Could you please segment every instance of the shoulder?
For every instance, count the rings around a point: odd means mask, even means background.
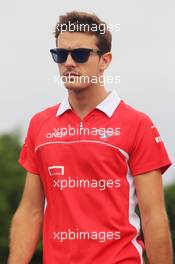
[[[128,104],[122,100],[121,99],[120,108],[120,113],[123,118],[123,120],[132,126],[136,127],[137,126],[143,124],[153,124],[153,122],[150,116],[146,113],[139,110]]]
[[[50,118],[55,117],[58,109],[60,105],[60,103],[59,102],[58,104],[48,107],[34,114],[31,118],[29,124],[29,130],[31,130],[35,133],[37,133],[45,122],[47,122]]]
[[[37,120],[37,121],[46,119],[54,115],[56,115],[58,108],[60,104],[59,102],[58,104],[48,107],[34,114],[31,119],[33,122],[33,120]]]

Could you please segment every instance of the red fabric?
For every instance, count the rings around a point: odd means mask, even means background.
[[[104,137],[97,134],[60,135],[60,129],[70,126],[75,129],[80,127],[80,118],[69,109],[60,116],[56,116],[58,105],[49,108],[35,115],[30,122],[26,140],[21,152],[19,163],[28,171],[39,175],[42,181],[47,201],[44,217],[43,236],[43,264],[72,264],[76,263],[87,264],[91,263],[126,264],[135,264],[143,263],[142,255],[144,250],[144,245],[141,240],[139,230],[140,226],[139,218],[135,213],[135,208],[137,204],[137,199],[133,180],[136,175],[160,168],[163,174],[171,164],[163,143],[157,130],[148,116],[138,111],[121,101],[111,118],[97,108],[92,111],[83,119],[83,128],[87,128],[91,131],[95,128],[111,128],[116,133],[110,134],[108,130]],[[79,237],[81,232],[87,232],[85,238]],[[60,242],[61,232],[65,239]],[[84,185],[78,186],[84,181]]]

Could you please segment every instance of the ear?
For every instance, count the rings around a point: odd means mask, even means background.
[[[110,52],[108,52],[104,54],[100,57],[99,68],[99,70],[102,71],[106,70],[107,68],[110,64],[112,60],[112,53]]]

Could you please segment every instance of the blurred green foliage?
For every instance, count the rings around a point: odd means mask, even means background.
[[[165,199],[167,214],[168,214],[170,227],[172,239],[173,245],[173,251],[175,255],[175,184],[172,185],[165,188]],[[175,259],[174,260],[175,262]]]
[[[18,205],[22,195],[26,172],[18,163],[19,154],[21,149],[21,145],[19,139],[19,133],[11,133],[7,134],[0,135],[0,263],[4,264],[7,263],[8,250],[9,236],[9,230],[12,217]],[[175,253],[175,185],[173,185],[165,188],[165,199],[167,211],[169,218],[174,248]],[[42,263],[42,247],[40,242],[39,246],[33,258],[32,259],[31,264],[38,264]],[[143,238],[143,232],[142,235]]]
[[[21,146],[18,133],[14,133],[10,134],[6,134],[0,135],[0,264],[7,264],[8,249],[9,239],[9,232],[11,220],[14,213],[20,201],[22,194],[25,180],[25,176],[26,172],[18,163],[19,154],[21,149]],[[38,264],[42,263],[41,258],[41,245],[39,245],[35,255],[32,260],[30,264]]]

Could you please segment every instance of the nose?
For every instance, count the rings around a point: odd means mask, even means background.
[[[76,66],[76,64],[72,57],[70,53],[69,52],[67,59],[65,63],[65,66]]]

